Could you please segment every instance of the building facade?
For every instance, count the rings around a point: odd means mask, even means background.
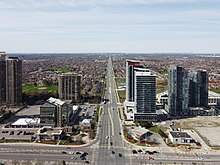
[[[12,105],[18,105],[22,103],[22,61],[17,58],[19,57],[8,57],[5,53],[1,53],[0,51],[0,78],[1,76],[0,85],[0,104]]]
[[[72,112],[72,101],[66,100],[67,101],[63,101],[59,99],[54,98],[50,97],[45,104],[40,107],[40,116],[41,120],[40,121],[42,125],[44,124],[45,126],[62,127],[68,125],[70,122],[70,120]]]
[[[6,101],[6,62],[5,57],[6,59],[6,54],[4,52],[0,52],[0,78],[1,76],[0,81],[0,105],[5,103]]]
[[[22,104],[22,61],[20,60],[16,57],[9,57],[6,61],[6,103],[10,105],[19,105],[21,102]]]
[[[76,75],[72,73],[66,73],[59,76],[58,84],[58,88],[59,98],[62,99],[69,100],[73,100],[74,102],[78,102],[80,101],[81,93],[80,95],[81,83],[81,76]]]
[[[149,70],[149,69],[140,68],[136,68],[134,74],[134,85],[135,83],[134,92],[135,93],[134,100],[134,106],[135,104],[134,113],[134,121],[155,121],[157,120],[156,109],[156,76],[152,74]]]
[[[188,72],[182,67],[172,65],[172,66],[169,67],[168,72],[168,100],[169,112],[171,116],[176,117],[184,116],[188,115],[189,96],[189,79]]]
[[[135,87],[134,80],[134,74],[135,68],[144,68],[144,66],[142,62],[133,60],[126,60],[126,101],[129,102],[134,102],[134,85]]]
[[[190,78],[189,95],[189,106],[192,107],[207,107],[208,105],[208,75],[207,71],[201,70],[203,71],[200,71],[194,72],[190,74]]]
[[[182,144],[193,143],[194,141],[191,136],[186,133],[187,132],[177,131],[170,131],[168,136],[172,143],[175,144]]]

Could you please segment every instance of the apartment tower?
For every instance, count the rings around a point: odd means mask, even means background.
[[[192,107],[207,107],[208,105],[208,75],[207,71],[203,70],[200,70],[196,72],[192,72],[190,75],[190,79],[189,94],[189,106]]]
[[[59,76],[58,84],[58,88],[59,98],[62,99],[67,100],[71,100],[75,102],[79,102],[80,100],[81,95],[80,94],[81,78],[81,76],[73,74],[74,73],[65,73]]]
[[[1,104],[12,105],[18,105],[22,103],[22,61],[17,58],[19,57],[9,57],[4,53],[0,53],[0,78],[1,76],[0,85],[0,100]]]
[[[184,116],[188,115],[189,96],[189,79],[188,72],[182,67],[172,65],[172,66],[169,67],[168,72],[168,102],[169,112],[171,116],[176,117]]]
[[[149,69],[141,68],[136,68],[134,72],[134,102],[135,106],[134,111],[134,121],[157,121],[156,106],[156,75],[153,75],[150,71]]]

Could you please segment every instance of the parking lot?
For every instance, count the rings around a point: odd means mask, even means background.
[[[21,128],[17,129],[11,128],[3,128],[5,129],[1,129],[0,132],[0,139],[4,140],[5,139],[14,139],[18,140],[22,139],[27,140],[31,140],[31,138],[36,136],[37,129],[33,129]]]
[[[97,105],[95,104],[86,104],[84,105],[80,105],[80,109],[81,109],[78,115],[78,116],[75,117],[73,123],[72,121],[73,125],[78,125],[81,120],[85,118],[92,118],[92,117],[96,110]]]

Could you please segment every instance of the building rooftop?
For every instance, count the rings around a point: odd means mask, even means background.
[[[208,91],[209,98],[210,97],[220,97],[220,94],[217,93],[212,91]]]
[[[73,112],[74,111],[78,110],[79,106],[73,105],[72,108]]]
[[[208,93],[208,97],[220,97],[220,94],[217,93],[209,90]],[[157,97],[168,97],[168,91],[164,91],[166,92],[159,93],[158,92]]]
[[[39,135],[50,135],[48,136],[54,135],[58,135],[62,134],[63,130],[60,128],[54,128],[45,126],[41,128],[40,128],[37,133]]]
[[[29,125],[33,125],[40,124],[40,118],[21,118],[19,119],[12,124],[13,126],[18,125],[23,125],[24,126]]]
[[[171,137],[177,138],[181,138],[179,137],[186,138],[191,138],[186,132],[176,131],[172,131],[169,133],[173,136]]]
[[[89,124],[91,121],[91,119],[83,119],[82,122],[84,124]]]
[[[42,105],[40,106],[43,107],[54,107],[56,106],[50,103],[47,102]]]
[[[46,101],[57,106],[58,105],[62,106],[65,102],[59,99],[58,99],[51,97]]]

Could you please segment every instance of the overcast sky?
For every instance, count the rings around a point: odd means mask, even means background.
[[[99,53],[104,52],[147,53],[174,52],[183,52],[220,53],[220,0],[0,0],[0,49],[9,53],[46,52],[95,52]]]

